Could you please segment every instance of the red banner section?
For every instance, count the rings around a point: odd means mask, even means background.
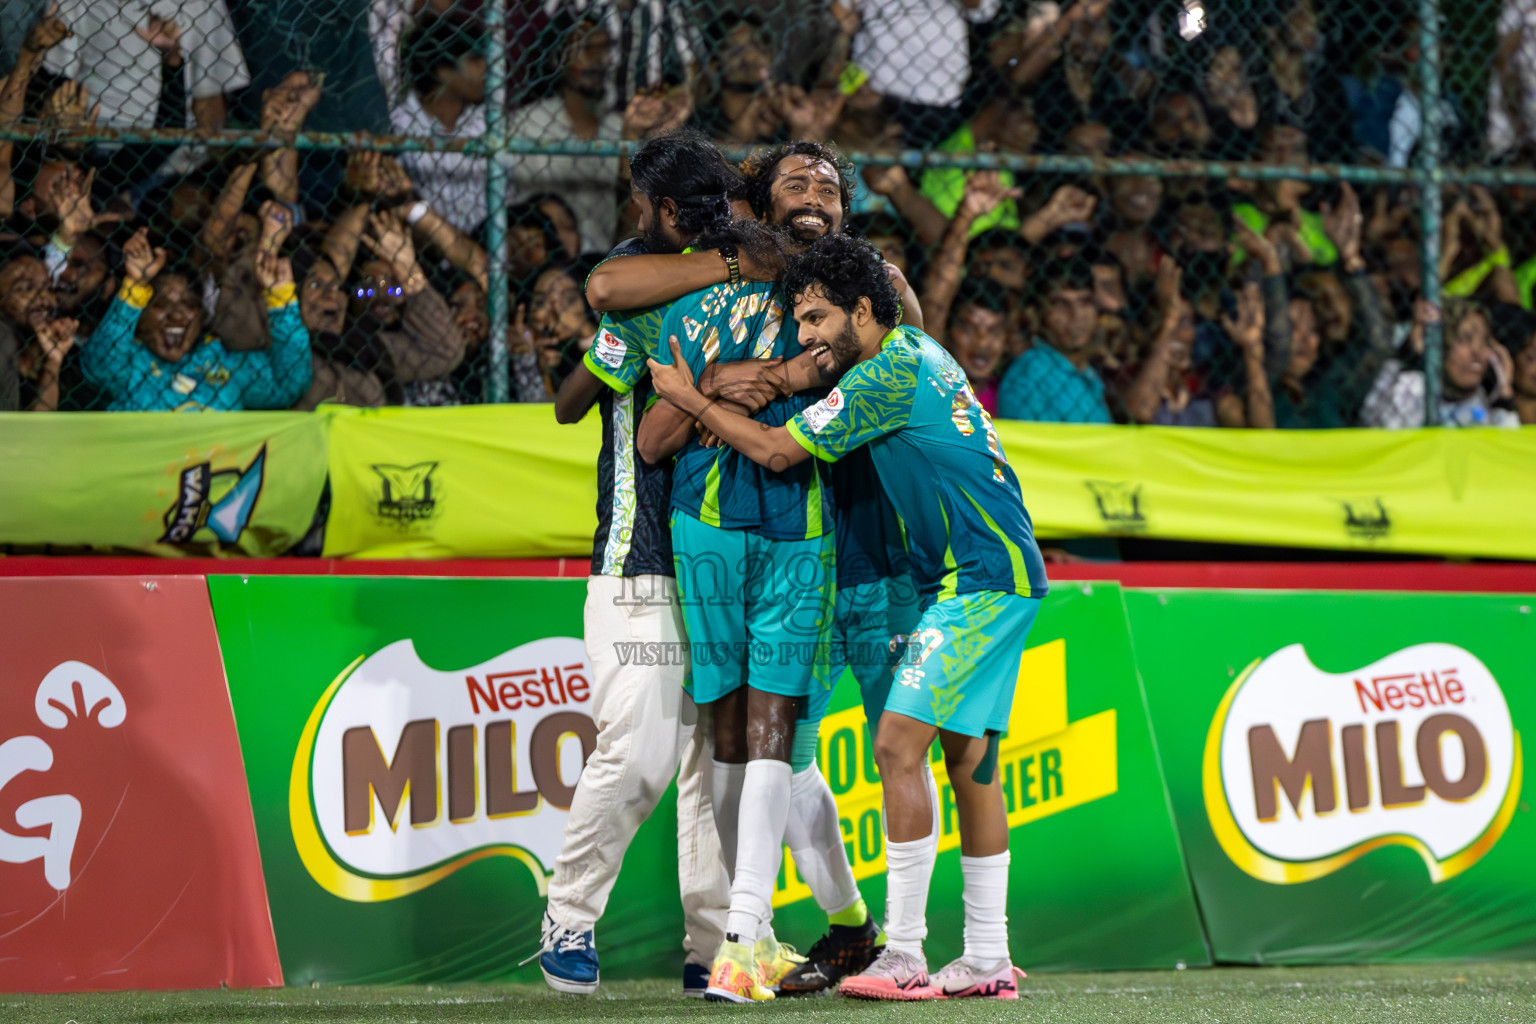
[[[1116,580],[1126,587],[1152,589],[1222,589],[1536,593],[1536,562],[1456,563],[1422,562],[1087,562],[1047,565],[1047,574],[1053,582]],[[0,558],[0,577],[120,575],[154,575],[170,569],[181,574],[385,576],[475,578],[586,578],[590,559],[573,557],[544,559],[374,560],[284,558],[274,559],[191,558],[172,561],[151,557],[103,557],[17,556]]]
[[[0,615],[5,640],[0,665],[0,991],[63,991],[278,986],[282,981],[243,768],[206,586],[201,577],[115,578],[0,579]]]

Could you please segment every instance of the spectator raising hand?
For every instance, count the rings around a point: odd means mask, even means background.
[[[134,30],[137,35],[152,47],[162,53],[165,61],[171,68],[178,68],[182,66],[184,59],[181,46],[182,30],[176,21],[150,13],[143,25],[136,26]]]
[[[53,91],[45,100],[40,113],[40,121],[46,129],[66,134],[73,132],[89,131],[94,129],[101,109],[101,103],[90,106],[88,91],[82,83],[66,81]]]
[[[1234,392],[1225,392],[1216,399],[1216,414],[1219,425],[1225,427],[1275,428],[1272,393],[1270,389],[1265,350],[1266,313],[1263,293],[1259,282],[1246,282],[1237,298],[1235,315],[1223,314],[1221,322],[1223,329],[1241,356],[1245,383],[1245,393],[1240,397]]]
[[[361,241],[372,253],[389,266],[404,295],[408,296],[416,294],[427,288],[427,279],[417,263],[414,245],[410,234],[398,216],[392,213],[375,213],[370,216],[368,228]]]
[[[283,296],[286,288],[286,296],[289,302],[293,301],[293,289],[294,281],[291,261],[278,255],[276,251],[263,248],[257,252],[255,264],[257,280],[269,296],[269,304],[271,298]]]
[[[150,247],[147,228],[140,227],[130,238],[123,249],[125,291],[147,285],[157,276],[167,263],[168,257],[167,250],[161,247]]]
[[[270,319],[271,343],[267,349],[230,352],[219,338],[204,333],[206,322],[198,274],[180,265],[169,266],[166,249],[150,246],[146,229],[139,229],[124,246],[125,285],[86,344],[82,364],[87,379],[111,395],[110,411],[173,411],[275,409],[290,407],[310,383],[311,369],[308,334],[301,319],[288,261],[266,251],[256,257],[256,279],[265,291],[265,303]]]
[[[269,200],[263,203],[259,211],[260,227],[257,249],[258,255],[278,255],[293,227],[293,213],[280,203]]]

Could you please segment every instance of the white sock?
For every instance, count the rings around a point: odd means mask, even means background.
[[[788,821],[784,840],[794,858],[795,867],[823,911],[830,916],[851,907],[861,898],[847,855],[842,836],[839,815],[835,799],[815,762],[792,776]]]
[[[888,841],[886,847],[888,896],[885,926],[888,948],[923,959],[922,944],[926,936],[926,904],[937,851],[936,837],[932,835],[906,843]]]
[[[1006,910],[1010,853],[1006,850],[999,854],[983,857],[960,857],[963,880],[963,897],[965,912],[964,939],[964,959],[975,967],[988,967],[1010,959],[1008,943]]]
[[[711,801],[717,831],[729,878],[734,878],[737,843],[738,817],[746,765],[742,763],[727,763],[716,760],[712,762],[711,779]]]
[[[751,945],[757,940],[760,923],[771,918],[771,899],[781,862],[785,829],[789,812],[792,772],[788,762],[757,758],[746,763],[738,816],[736,859],[726,931],[737,934],[742,942]]]

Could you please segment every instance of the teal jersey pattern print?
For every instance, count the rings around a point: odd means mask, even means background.
[[[706,448],[693,436],[677,457],[673,475],[672,506],[708,525],[729,529],[746,529],[772,540],[806,540],[833,530],[833,500],[825,469],[809,461],[782,471],[767,470],[729,447]],[[721,284],[687,295],[672,305],[662,327],[657,361],[671,363],[670,338],[675,336],[696,380],[710,363],[797,356],[801,351],[792,322],[786,323],[785,308],[775,283],[742,282],[738,285]],[[817,399],[813,394],[776,399],[753,417],[768,426],[782,426]]]
[[[822,460],[834,461],[865,444],[869,445],[880,480],[904,527],[913,580],[925,605],[960,594],[992,591],[1041,598],[1048,590],[1044,567],[1015,472],[1010,468],[990,418],[974,396],[960,367],[935,341],[917,329],[900,326],[886,337],[879,353],[848,370],[829,396],[793,417],[787,428],[800,444]]]
[[[661,351],[661,329],[670,305],[664,304],[636,312],[611,312],[603,315],[591,346],[583,356],[583,360],[590,371],[618,394],[626,395],[632,392],[648,371],[647,360]]]

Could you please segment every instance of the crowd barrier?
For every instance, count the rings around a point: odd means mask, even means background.
[[[185,556],[195,554],[270,556],[287,553],[310,529],[329,481],[324,555],[349,558],[548,558],[589,552],[595,521],[595,459],[600,437],[596,416],[574,427],[556,425],[549,405],[429,409],[328,407],[316,413],[210,414],[194,417],[123,413],[111,417],[0,415],[0,477],[8,483],[0,506],[0,543],[13,549],[80,548]],[[1536,559],[1528,510],[1536,500],[1526,469],[1536,461],[1536,431],[1229,431],[996,422],[1041,538],[1135,537],[1442,556]]]
[[[0,620],[7,624],[0,697],[0,991],[40,991],[538,978],[518,963],[537,947],[544,893],[580,765],[593,740],[579,565],[490,563],[371,567],[395,575],[334,575],[350,566],[322,560],[257,562],[238,575],[201,560],[184,563],[199,575],[144,575],[147,560],[56,563],[56,571],[124,575],[31,576],[41,559],[0,559]],[[1522,739],[1536,723],[1531,647],[1536,570],[1521,566],[1068,567],[1058,573],[1026,650],[1000,768],[1013,836],[1009,920],[1016,959],[1035,970],[1530,957],[1536,950],[1536,832],[1524,783]],[[680,964],[682,924],[675,878],[675,814],[664,802],[632,845],[601,929],[605,977],[672,977]],[[885,902],[878,782],[854,686],[842,686],[822,730],[820,766],[838,800],[849,857],[871,906]],[[941,848],[931,902],[931,959],[957,956],[961,923],[959,855],[952,797],[940,766]],[[825,923],[787,857],[774,897],[779,934],[804,941]]]

